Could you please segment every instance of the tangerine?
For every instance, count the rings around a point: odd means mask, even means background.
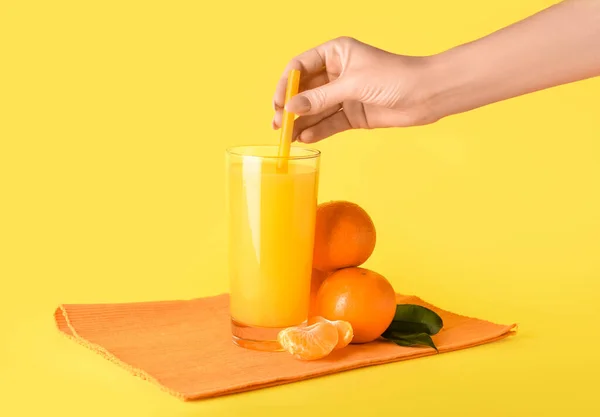
[[[353,329],[350,323],[346,321],[340,320],[336,320],[332,321],[320,316],[314,316],[309,319],[309,325],[318,322],[328,322],[332,324],[337,328],[338,332],[338,343],[334,349],[340,349],[345,347],[352,341],[353,337]]]
[[[376,239],[376,231],[372,220],[365,210],[355,203],[344,201],[333,201],[321,204],[317,207],[315,229],[315,234],[313,258],[313,267],[322,271],[332,271],[343,268],[361,265],[370,257],[375,247]]]
[[[385,277],[373,271],[363,268],[354,267],[339,270],[330,275],[321,286],[317,294],[316,306],[318,315],[323,317],[330,321],[341,320],[349,322],[353,330],[354,336],[351,343],[366,343],[377,339],[388,327],[393,320],[396,308],[396,296],[393,287]]]
[[[319,321],[307,326],[305,325],[290,327],[280,331],[278,335],[277,339],[282,348],[298,359],[305,360],[311,360],[320,359],[330,354],[338,344],[338,330],[336,326],[330,322],[326,321]]]

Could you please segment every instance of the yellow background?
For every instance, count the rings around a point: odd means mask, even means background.
[[[430,54],[477,38],[550,5],[551,1],[498,0],[374,1],[50,1],[0,0],[0,415],[104,416],[305,415],[370,415],[397,410],[397,415],[540,416],[600,413],[595,387],[600,364],[597,353],[600,277],[600,79],[590,80],[511,100],[418,128],[344,133],[318,145],[323,154],[320,200],[347,199],[361,204],[372,215],[379,233],[376,251],[366,266],[386,275],[399,292],[416,294],[446,309],[503,323],[519,322],[520,334],[509,340],[450,354],[365,369],[209,401],[182,403],[58,334],[51,316],[58,303],[115,302],[198,297],[227,291],[224,234],[224,149],[231,145],[275,142],[278,134],[270,130],[272,91],[288,58],[332,37],[348,35],[400,54]]]

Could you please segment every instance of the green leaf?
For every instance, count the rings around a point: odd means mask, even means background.
[[[393,332],[389,332],[387,336],[384,336],[386,339],[400,346],[408,347],[421,346],[427,346],[433,348],[438,352],[439,352],[437,348],[430,335],[425,333],[411,334],[405,334]]]
[[[436,334],[443,328],[443,321],[439,315],[433,311],[425,307],[411,304],[398,304],[396,307],[396,312],[392,322],[386,331],[392,331],[405,334],[419,334],[423,333],[431,336]]]

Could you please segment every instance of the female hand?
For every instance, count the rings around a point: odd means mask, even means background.
[[[600,0],[565,0],[523,20],[482,38],[429,57],[411,57],[392,54],[349,38],[341,38],[330,41],[300,55],[290,62],[276,88],[274,103],[276,112],[273,122],[274,129],[280,127],[288,71],[292,68],[301,70],[301,93],[291,99],[287,106],[289,111],[300,116],[295,123],[293,137],[303,142],[312,143],[348,129],[411,126],[427,124],[448,116],[528,93],[600,75]]]
[[[288,74],[291,69],[299,69],[301,73],[299,94],[291,99],[285,108],[299,116],[294,125],[293,139],[306,143],[312,143],[349,129],[364,129],[409,126],[431,123],[437,119],[427,109],[425,93],[421,86],[423,70],[426,65],[426,58],[396,55],[343,36],[325,43],[294,58],[287,66],[277,86],[274,98],[275,115],[273,121],[273,128],[280,129]]]

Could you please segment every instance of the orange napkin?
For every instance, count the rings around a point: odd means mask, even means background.
[[[357,368],[437,354],[433,348],[401,347],[384,340],[361,345],[351,345],[320,360],[307,362],[297,360],[287,353],[253,351],[237,347],[231,342],[228,302],[228,294],[199,299],[121,304],[63,304],[55,311],[55,319],[59,330],[72,339],[88,347],[136,375],[154,383],[167,392],[183,400],[192,400],[241,392],[297,381]],[[500,325],[447,312],[425,302],[417,297],[397,295],[398,303],[419,304],[434,310],[442,317],[445,327],[433,338],[441,353],[470,347],[498,340],[512,334],[516,325]]]

